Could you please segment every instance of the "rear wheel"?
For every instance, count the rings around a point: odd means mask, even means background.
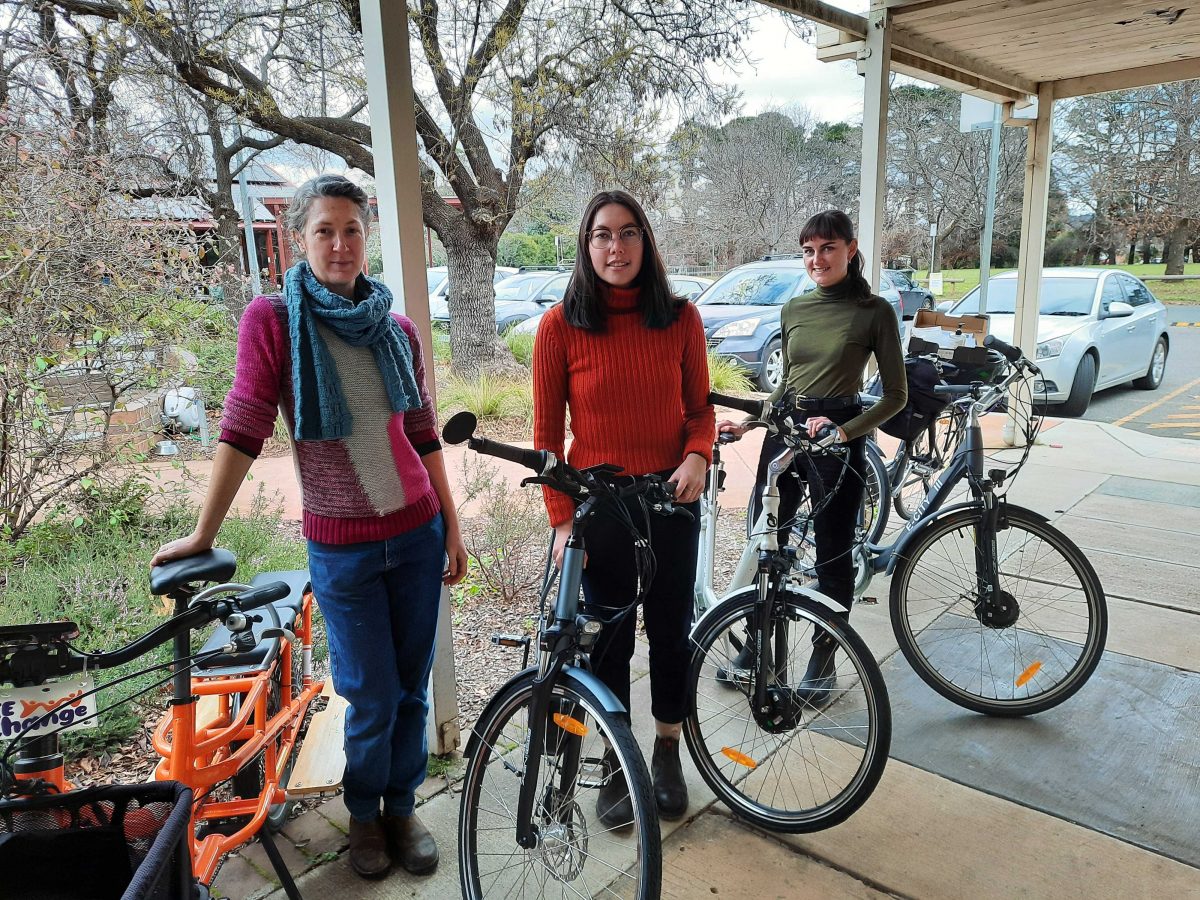
[[[1155,390],[1161,385],[1165,372],[1165,366],[1168,354],[1167,342],[1165,337],[1159,337],[1155,345],[1148,368],[1147,373],[1133,382],[1135,387],[1144,390]]]

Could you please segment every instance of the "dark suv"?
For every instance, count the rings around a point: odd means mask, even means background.
[[[798,257],[767,258],[737,267],[729,271],[703,293],[696,302],[704,323],[708,348],[746,369],[755,379],[760,390],[771,392],[778,384],[783,372],[780,319],[781,307],[791,298],[814,290],[816,285],[807,274],[803,259]],[[886,276],[881,276],[881,296],[889,301],[899,317],[902,299]]]

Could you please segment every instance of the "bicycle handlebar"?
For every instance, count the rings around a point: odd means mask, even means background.
[[[715,405],[720,405],[744,412],[756,419],[766,420],[769,405],[768,401],[755,400],[724,395],[717,392],[710,392],[708,396],[708,403]]]
[[[1041,371],[1023,353],[1020,349],[992,335],[987,335],[984,340],[983,346],[988,349],[995,350],[1005,357],[1008,361],[1016,365],[1023,365],[1036,375]]]
[[[138,658],[182,633],[201,627],[214,620],[225,620],[236,612],[248,612],[286,597],[290,589],[285,582],[277,581],[248,589],[232,596],[199,601],[117,650],[96,652],[82,652],[71,650],[62,640],[52,639],[43,641],[23,639],[7,645],[0,643],[0,682],[19,685],[39,684],[49,679],[87,670],[113,668]]]
[[[789,394],[776,405],[764,400],[752,400],[724,395],[717,392],[709,392],[708,401],[714,405],[718,404],[745,412],[757,422],[764,424],[774,432],[806,441],[812,446],[825,450],[833,449],[839,425],[829,423],[821,427],[815,436],[809,437],[803,428],[790,421],[792,414],[797,411],[794,405],[788,401]]]

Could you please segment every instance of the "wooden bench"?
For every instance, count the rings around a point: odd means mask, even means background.
[[[333,794],[341,789],[345,765],[344,738],[344,719],[349,704],[334,691],[331,678],[326,678],[321,696],[327,699],[326,708],[313,715],[288,780],[287,793],[289,799],[305,798],[325,794]]]

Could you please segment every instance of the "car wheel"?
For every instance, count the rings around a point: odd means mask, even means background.
[[[1155,345],[1146,375],[1133,381],[1135,387],[1144,390],[1156,390],[1161,384],[1165,374],[1165,366],[1168,354],[1167,338],[1160,336]]]
[[[1067,401],[1060,405],[1057,411],[1062,415],[1070,417],[1079,417],[1085,413],[1090,403],[1096,380],[1096,358],[1087,352],[1081,360],[1075,374]]]
[[[783,373],[783,355],[780,339],[774,339],[768,343],[763,355],[763,359],[758,378],[758,383],[761,390],[769,393],[775,390],[779,383]]]
[[[507,319],[498,324],[498,334],[502,336],[506,334],[511,329],[528,318],[529,317],[524,316]]]

